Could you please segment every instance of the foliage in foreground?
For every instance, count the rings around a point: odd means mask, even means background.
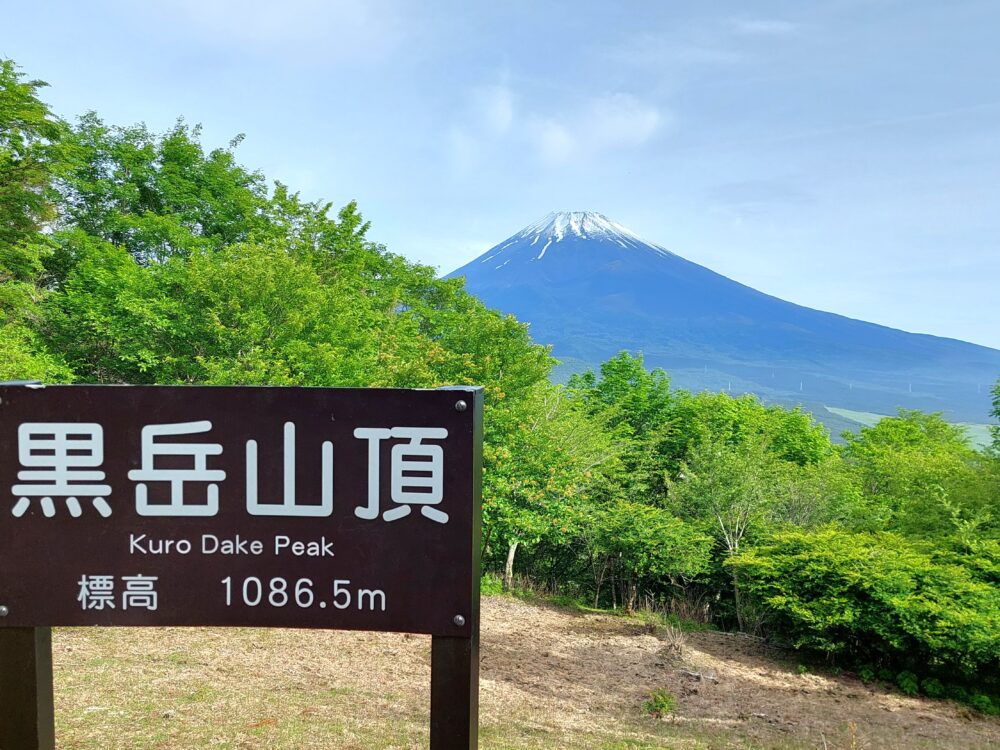
[[[919,692],[918,677],[923,679],[930,692],[945,692],[943,685],[949,685],[953,695],[964,697],[965,690],[984,691],[976,700],[987,710],[1000,710],[986,694],[1000,694],[1000,599],[997,595],[997,545],[981,545],[974,554],[987,556],[992,572],[963,553],[937,549],[888,533],[849,533],[832,527],[812,531],[794,530],[780,532],[727,564],[737,572],[744,590],[767,606],[770,620],[768,630],[790,640],[792,646],[825,655],[827,660],[860,668],[873,675],[889,674],[907,692]]]

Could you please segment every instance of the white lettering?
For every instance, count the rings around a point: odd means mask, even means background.
[[[163,555],[173,553],[185,555],[190,553],[192,549],[191,541],[184,539],[156,539],[148,538],[146,534],[130,534],[129,543],[129,554],[156,555]]]
[[[134,534],[130,534],[130,545],[129,549],[131,554],[148,554],[147,550],[141,546],[141,542],[146,538],[146,534],[142,534],[137,536]]]
[[[274,555],[279,556],[284,549],[297,557],[334,557],[332,542],[327,540],[325,535],[316,540],[306,542],[300,541],[293,541],[290,537],[283,535],[276,535],[274,541]]]
[[[202,534],[201,550],[203,554],[240,555],[250,555],[259,556],[264,552],[264,545],[262,541],[245,539],[238,534],[231,538],[220,538],[212,534]]]

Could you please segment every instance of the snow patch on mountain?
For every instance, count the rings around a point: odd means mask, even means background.
[[[535,241],[539,238],[552,239],[556,242],[560,242],[570,235],[583,239],[601,239],[613,241],[624,247],[636,247],[640,246],[653,247],[667,254],[671,253],[644,240],[631,230],[597,212],[553,212],[537,222],[526,227],[507,241],[530,239]]]
[[[640,238],[635,232],[597,212],[552,212],[542,219],[526,227],[497,246],[479,261],[485,263],[496,258],[510,248],[534,247],[541,244],[541,250],[535,254],[533,250],[531,260],[540,261],[545,257],[546,252],[553,243],[561,243],[569,239],[614,243],[626,250],[640,250],[666,256],[675,256],[670,251]]]

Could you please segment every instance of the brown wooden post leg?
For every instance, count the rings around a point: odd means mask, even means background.
[[[14,627],[0,629],[0,750],[54,750],[55,746],[51,628]]]
[[[432,638],[430,750],[476,750],[478,746],[479,637],[477,622],[473,638],[461,638],[438,636]]]
[[[480,554],[483,417],[483,390],[478,388],[471,392],[465,389],[465,398],[470,399],[473,419],[471,482],[468,489],[472,513],[471,556],[468,581],[471,595],[471,608],[469,612],[457,613],[453,621],[457,627],[468,623],[468,635],[464,637],[432,636],[431,702],[430,721],[430,750],[478,750],[480,594],[481,566]]]

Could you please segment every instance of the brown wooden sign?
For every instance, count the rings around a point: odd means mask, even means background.
[[[435,639],[435,664],[449,653],[475,652],[478,633],[481,405],[480,389],[409,390],[233,387],[48,386],[0,385],[0,629],[63,625],[219,625],[336,628],[427,633],[448,641]]]

